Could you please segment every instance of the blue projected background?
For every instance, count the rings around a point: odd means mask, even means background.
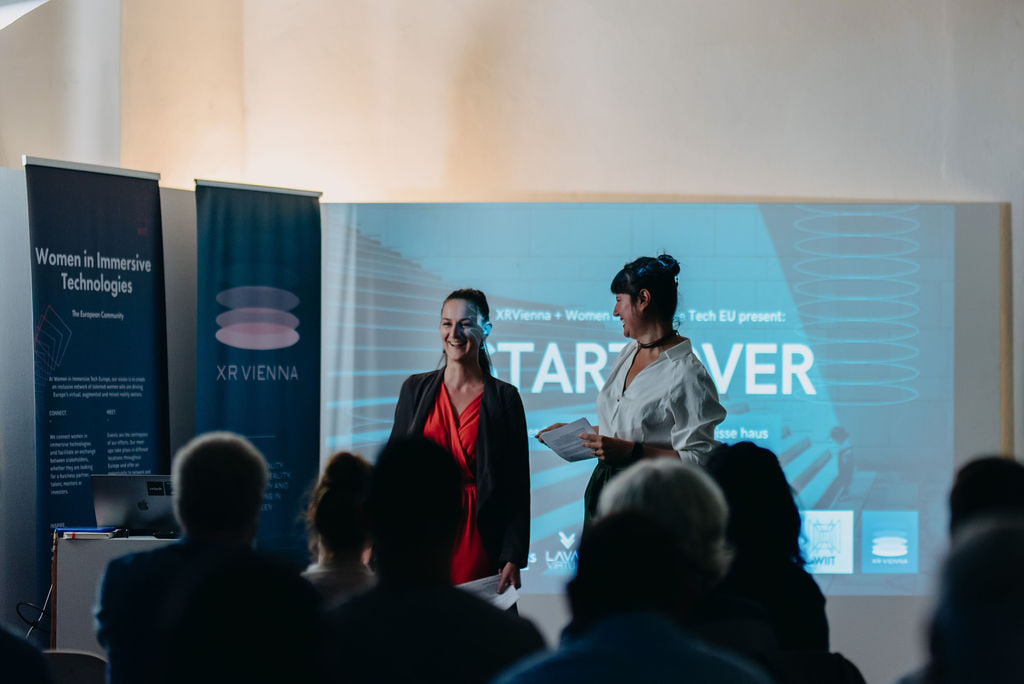
[[[497,376],[520,387],[531,435],[549,424],[584,416],[596,424],[596,395],[624,342],[609,286],[614,273],[637,256],[669,252],[681,262],[678,326],[712,375],[729,415],[716,435],[723,441],[751,440],[776,451],[804,512],[803,551],[824,592],[832,594],[922,594],[930,588],[923,570],[934,567],[945,542],[945,498],[953,465],[953,259],[955,211],[953,205],[641,204],[432,204],[424,205],[327,205],[325,287],[325,450],[349,449],[373,458],[389,434],[399,387],[406,376],[439,366],[439,310],[445,294],[458,287],[477,287],[488,294],[493,330],[488,341]],[[574,571],[583,513],[582,495],[594,462],[566,464],[540,443],[531,441],[532,517],[530,567],[524,574],[524,592],[559,594]]]

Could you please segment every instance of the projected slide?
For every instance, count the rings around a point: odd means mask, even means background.
[[[388,435],[399,388],[406,375],[439,367],[439,310],[445,294],[459,286],[484,289],[492,306],[490,348],[497,376],[520,387],[531,435],[544,426],[585,416],[596,425],[596,396],[626,339],[612,309],[611,279],[627,260],[668,251],[680,261],[678,325],[710,372],[729,415],[716,432],[722,442],[753,441],[776,451],[804,512],[803,548],[808,565],[828,594],[924,594],[929,588],[920,569],[933,567],[946,542],[944,500],[953,467],[954,389],[954,207],[949,205],[697,204],[435,204],[431,205],[335,205],[328,207],[325,313],[325,420],[328,450],[351,449],[372,458]],[[524,591],[559,593],[574,571],[583,515],[582,496],[594,462],[566,463],[531,439],[532,504],[531,551]],[[644,549],[636,549],[636,563],[644,563]]]

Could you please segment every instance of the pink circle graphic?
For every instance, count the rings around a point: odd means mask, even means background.
[[[286,348],[298,342],[300,335],[293,329],[285,326],[268,323],[241,323],[224,327],[216,332],[216,337],[220,342],[233,347],[250,350],[269,350]]]
[[[217,302],[224,306],[234,309],[249,307],[264,307],[287,311],[297,307],[300,301],[296,295],[283,289],[263,286],[244,286],[226,289],[220,292],[216,297]]]
[[[217,316],[216,322],[219,326],[224,327],[245,323],[268,323],[288,327],[293,329],[299,326],[299,318],[287,312],[268,308],[241,308],[228,311]]]
[[[299,318],[288,312],[299,304],[299,298],[292,293],[281,289],[262,286],[242,286],[221,291],[216,297],[217,303],[230,308],[216,317],[216,324],[221,327],[215,334],[216,339],[226,345],[240,349],[264,351],[287,348],[297,343],[301,337],[295,330],[300,323]]]

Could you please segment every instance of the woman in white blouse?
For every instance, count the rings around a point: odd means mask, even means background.
[[[690,340],[680,335],[672,326],[677,304],[677,277],[680,267],[674,257],[664,254],[656,258],[641,257],[625,265],[613,279],[611,286],[616,302],[613,312],[622,322],[624,335],[632,340],[620,353],[597,400],[598,434],[581,434],[580,439],[599,459],[585,492],[585,530],[594,516],[600,492],[611,478],[639,459],[668,456],[700,463],[718,443],[714,438],[714,427],[726,417],[715,387],[706,369],[693,353]]]

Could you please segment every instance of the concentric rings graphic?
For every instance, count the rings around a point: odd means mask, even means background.
[[[828,400],[835,405],[860,406],[882,406],[908,402],[918,397],[918,392],[911,384],[920,374],[918,367],[909,364],[921,353],[913,342],[921,332],[913,321],[920,311],[916,298],[921,286],[908,279],[921,269],[914,256],[921,248],[912,235],[920,229],[920,222],[912,215],[917,206],[900,207],[820,205],[799,208],[807,214],[793,223],[797,230],[808,235],[795,243],[795,249],[808,257],[797,261],[792,268],[807,279],[794,283],[794,291],[806,298],[796,304],[803,322],[801,333],[812,343],[821,380],[828,389]]]
[[[896,280],[833,279],[824,278],[816,280],[803,281],[795,284],[794,289],[798,294],[829,300],[854,299],[863,300],[873,299],[884,300],[892,300],[916,294],[920,291],[920,287],[915,283],[908,281]]]
[[[216,323],[220,328],[216,333],[216,339],[224,344],[235,348],[261,351],[287,348],[297,343],[300,337],[296,329],[299,325],[299,319],[289,311],[299,305],[299,298],[289,291],[265,286],[242,286],[221,291],[216,298],[218,303],[231,309],[217,316]]]
[[[801,274],[826,278],[855,279],[884,279],[904,277],[916,273],[920,268],[916,262],[902,258],[884,256],[844,255],[835,255],[804,260],[793,266]],[[797,249],[805,253],[810,253],[797,245]]]
[[[907,319],[916,315],[921,310],[915,303],[893,299],[862,299],[846,298],[839,301],[813,300],[796,305],[802,316],[824,321],[861,321],[866,322],[879,320],[888,321]]]

